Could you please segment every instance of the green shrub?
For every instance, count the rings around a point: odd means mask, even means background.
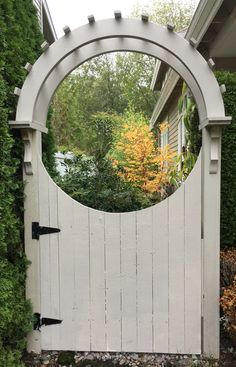
[[[75,361],[74,359],[75,353],[71,351],[63,351],[59,354],[58,359],[57,363],[58,362],[61,365],[73,365],[73,366],[75,365]]]
[[[97,160],[92,156],[89,157],[83,154],[75,156],[72,160],[66,160],[67,168],[65,176],[58,180],[58,184],[66,193],[79,202],[89,207],[100,210],[110,212],[125,212],[142,209],[151,205],[150,200],[139,189],[132,187],[130,183],[124,181],[117,173],[113,167],[111,162],[107,157]]]
[[[31,306],[29,301],[25,300],[25,291],[24,287],[25,279],[26,262],[23,257],[18,260],[16,265],[11,263],[6,259],[1,259],[0,264],[0,280],[1,278],[0,287],[0,316],[1,314],[0,323],[1,346],[7,349],[10,348],[14,351],[21,350],[25,347],[25,335],[30,330],[33,319],[31,315]]]
[[[53,179],[55,179],[58,175],[58,173],[56,169],[56,165],[55,154],[57,150],[56,147],[53,130],[51,122],[52,111],[50,108],[49,111],[47,121],[48,134],[43,134],[42,139],[42,159],[45,166],[48,172]]]
[[[8,126],[8,120],[15,119],[15,111],[17,99],[13,94],[14,86],[21,87],[27,72],[22,68],[28,62],[33,63],[39,54],[42,37],[39,27],[36,10],[31,0],[0,0],[0,122],[0,143],[1,149],[0,172],[0,366],[9,367],[21,367],[20,357],[26,341],[26,334],[32,324],[32,314],[30,303],[25,300],[25,282],[27,262],[23,252],[23,204],[22,159],[23,147],[18,133],[12,133]]]
[[[11,349],[7,349],[3,348],[0,344],[0,366],[3,367],[24,367],[24,365],[21,361],[21,353],[18,351],[12,351]]]
[[[221,247],[223,248],[227,246],[236,246],[236,73],[232,73],[224,71],[216,72],[216,76],[219,84],[225,84],[227,89],[224,95],[224,100],[226,115],[232,116],[232,123],[223,129],[222,148],[222,172],[221,177],[222,181],[221,190]]]

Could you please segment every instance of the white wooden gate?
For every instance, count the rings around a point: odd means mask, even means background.
[[[186,182],[169,198],[151,208],[129,213],[106,213],[83,206],[66,195],[51,179],[39,159],[38,172],[40,225],[61,228],[61,233],[40,236],[41,314],[44,317],[62,319],[62,324],[41,327],[42,349],[51,350],[160,352],[165,353],[201,353],[201,174],[201,158]]]
[[[211,68],[214,64],[213,60],[206,62],[196,49],[196,40],[187,41],[174,32],[172,26],[163,27],[148,21],[148,16],[142,16],[141,21],[134,19],[123,19],[120,12],[115,12],[115,18],[96,22],[93,16],[88,17],[89,23],[71,32],[67,25],[64,29],[65,35],[51,46],[44,42],[42,46],[43,53],[33,66],[27,63],[25,67],[29,74],[21,90],[16,87],[15,92],[19,97],[15,121],[10,122],[11,127],[20,129],[25,147],[24,165],[25,195],[25,252],[32,265],[28,269],[26,295],[33,303],[33,311],[43,318],[62,319],[62,324],[46,326],[29,334],[27,350],[39,352],[43,349],[55,349],[176,353],[203,353],[209,356],[219,357],[219,247],[220,207],[221,139],[222,126],[230,123],[231,117],[226,117],[221,92]],[[87,208],[72,200],[52,182],[41,162],[41,134],[47,132],[46,123],[48,107],[53,94],[60,83],[74,68],[91,58],[111,51],[130,51],[146,53],[167,63],[185,80],[193,94],[198,110],[200,122],[199,127],[202,131],[202,154],[188,179],[176,193],[161,203],[148,209],[124,214],[110,214]],[[40,226],[61,228],[59,233],[32,238],[32,222],[38,222]]]

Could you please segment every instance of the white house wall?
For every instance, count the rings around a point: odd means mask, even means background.
[[[169,112],[168,118],[169,124],[169,144],[171,148],[175,151],[178,151],[178,128],[179,116],[178,105],[174,103]]]
[[[177,101],[178,99],[177,97],[175,100],[176,103],[174,103],[170,106],[168,110],[168,114],[162,115],[158,121],[158,123],[164,122],[168,122],[168,145],[169,143],[171,149],[177,152],[178,152],[178,130],[179,114]],[[179,97],[181,96],[176,96]]]

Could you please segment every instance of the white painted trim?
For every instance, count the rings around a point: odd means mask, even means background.
[[[197,46],[198,46],[211,23],[216,15],[224,0],[201,0],[196,10],[185,37],[188,41],[190,38],[194,37],[197,42]],[[199,24],[201,25],[199,30],[195,33],[196,29]]]
[[[204,127],[208,127],[216,125],[223,126],[230,125],[231,123],[232,117],[218,118],[216,117],[212,119],[208,119],[204,121],[203,121],[199,127],[199,129],[203,129]]]
[[[160,69],[162,62],[159,60],[157,60],[155,66],[154,70],[154,74],[151,82],[150,89],[154,91],[155,90],[155,86],[156,82]]]
[[[180,78],[178,74],[172,69],[168,69],[168,76],[163,88],[162,93],[161,93],[156,105],[155,106],[153,113],[150,120],[150,125],[152,129],[157,121],[157,120],[160,115],[160,113],[163,109],[166,103],[174,89],[177,83]]]
[[[44,9],[44,10],[47,16],[48,22],[50,26],[50,28],[54,38],[54,40],[57,40],[58,39],[54,25],[52,19],[48,5],[46,0],[42,0],[42,22],[43,20],[43,7]]]
[[[41,132],[46,133],[48,132],[48,129],[40,123],[35,121],[9,121],[9,125],[14,129],[28,129],[37,130]]]
[[[224,0],[202,0],[199,4],[188,29],[185,36],[186,40],[190,40],[193,36],[196,41],[196,47],[198,46],[218,11]],[[157,103],[151,118],[151,125],[154,126],[165,105]],[[162,89],[161,94],[170,96],[172,91],[180,78],[179,76],[175,81],[175,85],[165,84]],[[153,77],[151,84],[151,90],[155,86],[159,71],[161,62],[156,64]],[[202,27],[200,27],[199,32],[195,34],[195,31],[200,22],[202,23]],[[165,89],[171,87],[171,92]],[[211,3],[211,5],[208,9],[209,3]]]

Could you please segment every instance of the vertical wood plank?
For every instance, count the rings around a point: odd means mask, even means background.
[[[148,209],[142,210],[137,212],[137,306],[138,328],[138,340],[137,351],[142,352],[152,352],[153,348],[152,319],[153,316],[152,311],[152,240],[152,209]]]
[[[59,227],[61,230],[59,238],[59,252],[60,280],[60,314],[63,321],[60,327],[60,350],[75,350],[74,321],[75,316],[73,308],[74,306],[74,244],[77,238],[76,234],[73,229],[74,216],[73,205],[73,200],[68,197],[65,193],[58,189],[58,219]]]
[[[185,290],[185,260],[184,227],[184,184],[169,198],[169,353],[184,353],[185,335],[184,336],[185,326],[184,308]]]
[[[39,173],[38,170],[39,158],[37,154],[37,134],[32,132],[31,131],[30,136],[32,140],[32,144],[34,175],[31,176],[27,175],[23,169],[23,178],[25,183],[24,191],[25,195],[24,208],[24,219],[25,231],[24,235],[25,239],[25,250],[27,258],[30,262],[30,264],[27,270],[26,287],[26,298],[31,300],[32,303],[33,313],[41,313],[41,283],[40,260],[40,247],[37,240],[32,239],[32,222],[39,221],[39,186],[38,177]],[[27,343],[27,348],[28,352],[41,353],[41,332],[34,330],[28,334]]]
[[[153,319],[154,341],[154,351],[157,353],[168,353],[168,338],[169,340],[168,331],[169,327],[168,323],[169,315],[169,242],[169,236],[168,229],[169,225],[168,220],[168,199],[167,199],[153,207],[153,222],[152,226],[153,236],[153,305]]]
[[[201,354],[201,158],[200,156],[194,168],[194,169],[188,178],[185,185],[185,353],[190,353]]]
[[[41,317],[54,317],[51,313],[51,304],[52,300],[51,295],[51,274],[50,259],[51,255],[50,250],[50,240],[49,236],[40,236],[39,242],[40,250],[40,261],[41,283]],[[39,162],[38,171],[39,169],[39,224],[42,226],[49,226],[49,178],[41,162]],[[47,328],[43,327],[41,331],[42,341],[42,349],[49,350],[51,349],[51,340],[52,342],[51,328]]]
[[[58,261],[59,253],[58,255],[59,248],[59,244],[58,233],[54,233],[49,235],[50,249],[50,259],[51,281],[51,313],[55,318],[59,318],[60,314],[59,305],[59,265]],[[49,180],[49,196],[48,200],[49,210],[49,226],[51,227],[58,228],[58,202],[57,198],[58,192],[57,188],[55,184]]]
[[[130,213],[115,214],[102,212],[87,208],[74,201],[54,185],[43,166],[39,167],[39,185],[45,189],[40,191],[39,200],[39,220],[41,225],[57,227],[61,228],[61,233],[40,237],[41,273],[41,312],[43,316],[63,319],[63,324],[42,328],[42,349],[113,351],[126,351],[172,353],[200,353],[201,335],[201,209],[200,201],[201,193],[201,169],[199,161],[185,184],[173,196],[152,208]]]
[[[105,273],[104,250],[104,213],[102,212],[90,209],[89,211],[90,215],[90,261],[91,293],[91,350],[96,351],[106,351],[106,337],[105,314]]]
[[[76,231],[76,239],[74,243],[74,252],[75,274],[74,302],[75,320],[74,328],[75,336],[75,350],[80,351],[90,351],[90,284],[89,251],[89,220],[88,213],[89,209],[75,202],[73,203],[74,209],[74,224]]]
[[[60,319],[60,301],[59,278],[59,271],[60,273],[59,264],[59,233],[54,233],[49,235],[50,257],[50,285],[51,303],[50,314],[52,318]],[[54,182],[49,177],[49,196],[48,200],[49,210],[49,226],[51,227],[58,228],[58,189]],[[53,349],[58,348],[60,343],[59,338],[59,331],[60,325],[50,325],[51,333],[51,340]]]
[[[135,213],[124,213],[120,214],[121,218],[121,267],[122,297],[122,351],[131,352],[137,350],[137,321],[136,298],[136,250],[136,220]]]
[[[106,278],[105,282],[106,290],[106,335],[107,351],[121,351],[121,288],[120,273],[121,267],[120,260],[121,256],[120,251],[120,218],[119,214],[105,213],[105,260]]]

